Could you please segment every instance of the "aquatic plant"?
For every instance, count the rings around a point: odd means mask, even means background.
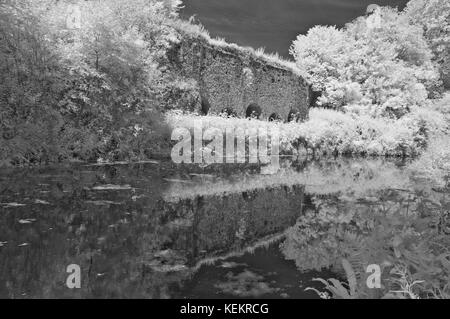
[[[358,297],[357,292],[357,285],[356,276],[354,271],[351,265],[348,260],[342,258],[342,265],[345,270],[348,282],[349,283],[342,283],[340,280],[332,278],[327,280],[320,278],[316,278],[312,281],[317,281],[324,284],[326,290],[331,293],[331,298],[336,299],[355,299]],[[306,291],[311,290],[315,292],[323,299],[329,299],[330,297],[328,294],[318,291],[317,289],[309,287],[305,289]]]

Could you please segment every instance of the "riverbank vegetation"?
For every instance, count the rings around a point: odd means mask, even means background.
[[[9,0],[1,2],[0,27],[1,32],[0,51],[0,165],[27,165],[72,160],[93,161],[101,159],[109,160],[145,158],[159,153],[168,147],[167,139],[170,135],[161,117],[160,99],[173,87],[174,80],[164,74],[166,51],[176,34],[165,22],[177,19],[178,1],[155,1],[133,0],[94,1]]]
[[[175,106],[182,107],[199,98],[195,82],[168,70],[168,49],[188,33],[192,36],[202,36],[213,44],[238,49],[218,39],[212,39],[202,27],[180,19],[178,15],[180,0],[163,1],[125,0],[104,1],[6,0],[1,5],[0,24],[2,32],[0,46],[1,92],[0,105],[0,165],[28,165],[65,161],[96,161],[139,160],[170,155],[170,130],[176,126],[188,127],[195,118],[195,114],[164,113]],[[448,43],[449,25],[442,17],[449,13],[448,3],[438,0],[425,3],[421,0],[412,0],[404,12],[382,7],[371,16],[360,17],[343,28],[317,26],[295,40],[291,48],[294,63],[264,53],[260,50],[243,49],[243,54],[251,54],[279,66],[295,69],[310,82],[318,97],[305,123],[281,123],[207,116],[202,118],[207,125],[217,127],[276,127],[282,134],[282,154],[298,154],[304,151],[320,155],[416,156],[424,150],[435,136],[443,136],[448,130],[448,99],[441,99],[445,52]],[[377,25],[376,17],[380,17],[382,23]]]

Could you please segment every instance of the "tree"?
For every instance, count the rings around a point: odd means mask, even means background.
[[[290,51],[294,57],[299,68],[305,71],[308,75],[314,90],[323,92],[318,102],[319,106],[374,116],[399,118],[410,112],[413,108],[427,105],[428,90],[436,86],[438,79],[437,71],[431,60],[432,54],[418,27],[411,24],[408,20],[392,8],[379,8],[377,13],[383,22],[377,26],[367,22],[370,17],[361,17],[350,23],[343,29],[320,26],[312,28],[307,35],[300,35],[294,42]]]
[[[28,160],[38,154],[56,152],[56,133],[62,125],[62,119],[60,115],[53,107],[57,102],[59,86],[58,59],[49,40],[45,36],[47,28],[38,18],[46,4],[45,0],[31,1],[7,0],[0,3],[0,93],[0,163],[13,157],[20,162]]]
[[[166,51],[178,37],[169,22],[177,19],[180,0],[158,0],[98,0],[94,1],[68,0],[8,0],[1,3],[0,30],[1,110],[0,161],[24,163],[37,160],[57,160],[62,157],[77,157],[83,159],[93,159],[113,153],[113,158],[142,152],[154,148],[165,130],[158,115],[158,92],[169,85],[162,75],[161,67],[165,65]],[[73,14],[79,14],[74,23],[70,23]]]
[[[450,2],[445,0],[411,0],[407,5],[403,13],[410,19],[410,22],[419,26],[423,29],[424,34],[434,54],[434,58],[443,68],[441,69],[444,81],[445,81],[447,86],[450,86],[450,59],[449,55],[450,45]]]

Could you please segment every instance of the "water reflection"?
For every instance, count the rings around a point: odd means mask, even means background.
[[[188,184],[201,181],[205,176],[193,168],[147,165],[131,166],[83,166],[28,170],[6,170],[2,172],[1,189],[0,240],[2,244],[0,252],[0,297],[136,297],[162,298],[171,296],[171,291],[204,264],[258,246],[258,242],[270,242],[295,222],[299,215],[303,196],[303,186],[268,189],[261,192],[251,191],[234,193],[227,196],[200,194],[191,198],[164,199],[167,189],[180,183]],[[71,291],[65,287],[66,266],[78,263],[83,271],[83,289]],[[211,173],[219,179],[226,179],[228,173],[215,168]],[[250,174],[255,168],[239,168]]]
[[[254,297],[289,298],[317,297],[303,289],[313,285],[311,278],[332,276],[328,269],[340,274],[339,263],[342,258],[348,258],[361,278],[365,265],[370,263],[397,264],[408,260],[415,268],[414,273],[432,281],[435,287],[443,287],[442,282],[449,279],[445,251],[432,245],[449,247],[448,222],[449,200],[444,191],[435,192],[429,182],[413,180],[407,168],[408,163],[377,160],[331,160],[311,163],[283,162],[283,169],[273,175],[264,174],[265,169],[255,166],[215,166],[203,168],[154,162],[135,165],[82,166],[78,165],[27,170],[13,169],[0,171],[0,297],[17,298],[45,297],[87,298]],[[70,290],[65,286],[66,266],[77,263],[82,269],[82,289]],[[437,273],[428,273],[434,266]],[[432,252],[424,255],[420,249]]]
[[[365,169],[356,175],[358,180],[364,176],[370,180],[360,185],[356,181],[352,184],[346,183],[344,188],[339,187],[322,191],[315,190],[307,192],[304,213],[294,226],[288,230],[286,239],[280,247],[286,258],[294,261],[300,271],[330,269],[339,274],[345,283],[348,276],[342,266],[342,259],[348,260],[357,280],[356,298],[450,298],[450,188],[435,189],[431,181],[414,179],[407,167],[394,169],[388,165],[376,168],[384,170],[380,172]],[[380,265],[382,272],[382,289],[369,289],[366,283],[368,265]],[[386,178],[385,183],[381,182],[380,177]],[[348,175],[348,171],[342,175]]]

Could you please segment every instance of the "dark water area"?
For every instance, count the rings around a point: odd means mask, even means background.
[[[341,159],[307,163],[284,161],[280,170],[248,165],[198,167],[187,165],[179,166],[159,161],[127,165],[72,165],[26,169],[0,169],[0,298],[319,298],[308,287],[324,289],[314,278],[345,278],[339,266],[343,257],[350,260],[356,272],[368,264],[416,262],[420,266],[430,260],[430,255],[415,255],[424,244],[450,247],[449,191],[428,181],[414,179],[408,162],[401,161]],[[67,268],[71,263],[81,267],[81,289],[70,289],[66,286]],[[427,274],[439,288],[446,279],[448,268],[434,274]],[[446,258],[441,248],[439,257]]]

